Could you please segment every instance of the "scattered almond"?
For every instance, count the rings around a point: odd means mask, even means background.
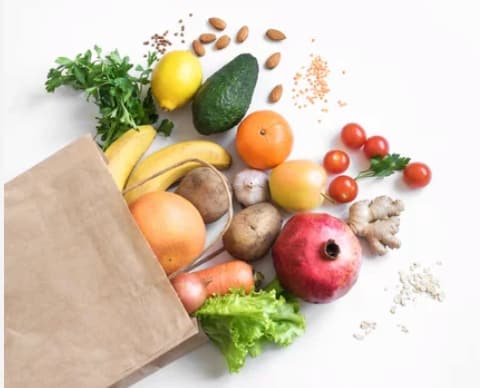
[[[241,43],[245,41],[247,38],[249,33],[249,29],[248,26],[244,26],[240,28],[241,29],[237,32],[236,39],[237,43]]]
[[[268,57],[265,63],[265,67],[268,69],[273,69],[279,64],[281,57],[281,56],[280,52],[276,52]]]
[[[226,48],[229,44],[231,39],[230,38],[228,35],[223,35],[216,41],[215,46],[215,48],[219,50]]]
[[[286,39],[286,35],[282,32],[280,30],[274,29],[268,29],[266,32],[266,36],[271,40],[276,41],[280,41]]]
[[[206,44],[206,43],[210,43],[216,40],[216,35],[213,33],[202,33],[198,38],[200,42]]]
[[[226,28],[226,24],[225,21],[217,17],[212,17],[208,19],[208,21],[211,26],[217,30],[222,31]]]
[[[205,49],[201,42],[199,40],[195,40],[192,42],[192,46],[193,50],[197,56],[202,57],[205,53]]]
[[[269,100],[271,103],[275,103],[279,101],[281,99],[283,92],[283,87],[281,84],[277,84],[272,90],[269,95]]]

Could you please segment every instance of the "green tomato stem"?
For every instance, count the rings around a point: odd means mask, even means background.
[[[375,176],[375,172],[369,169],[367,170],[362,171],[353,179],[357,181],[357,180],[368,177],[372,177]]]

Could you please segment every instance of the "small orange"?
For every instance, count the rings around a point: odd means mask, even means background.
[[[244,162],[250,167],[263,170],[272,168],[278,165],[287,159],[292,149],[293,143],[293,133],[288,123],[282,115],[270,110],[256,111],[247,116],[240,124],[237,131],[236,140],[236,148],[238,153]]]
[[[166,273],[169,274],[186,265],[190,264],[203,250],[206,238],[206,228],[200,213],[190,202],[179,195],[169,192],[156,191],[145,194],[130,204],[130,210],[136,222]]]

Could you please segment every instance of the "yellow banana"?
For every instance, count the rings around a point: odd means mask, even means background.
[[[198,140],[180,142],[166,147],[150,155],[141,162],[138,165],[133,171],[127,182],[126,189],[145,179],[159,171],[175,164],[189,158],[197,158],[205,161],[220,169],[225,169],[231,166],[231,157],[227,151],[220,145],[210,141]],[[199,166],[199,163],[191,162],[178,167],[171,170],[162,175],[157,177],[133,190],[125,194],[126,201],[130,203],[142,195],[149,192],[168,189],[171,185],[184,176],[193,169]]]
[[[118,188],[122,191],[133,168],[152,143],[155,137],[156,133],[155,129],[150,125],[144,125],[137,128],[128,130],[110,145],[105,151],[105,155],[108,160],[108,167]]]

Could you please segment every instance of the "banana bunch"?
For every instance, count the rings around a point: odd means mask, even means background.
[[[153,142],[156,132],[152,126],[146,125],[128,131],[110,145],[105,152],[108,162],[108,167],[119,190],[131,187],[159,171],[190,158],[197,158],[207,162],[220,169],[225,169],[231,166],[231,155],[221,146],[214,142],[202,140],[195,140],[179,142],[163,148],[151,154],[139,163],[138,162]],[[191,162],[175,168],[126,193],[125,198],[128,204],[132,202],[142,195],[152,191],[161,190],[166,190],[174,183],[180,179],[193,169],[199,166],[199,163]]]
[[[144,125],[137,128],[128,130],[109,146],[105,151],[105,155],[108,161],[108,167],[119,190],[123,190],[126,182],[133,168],[150,146],[155,138],[156,132],[154,128],[150,125]]]

